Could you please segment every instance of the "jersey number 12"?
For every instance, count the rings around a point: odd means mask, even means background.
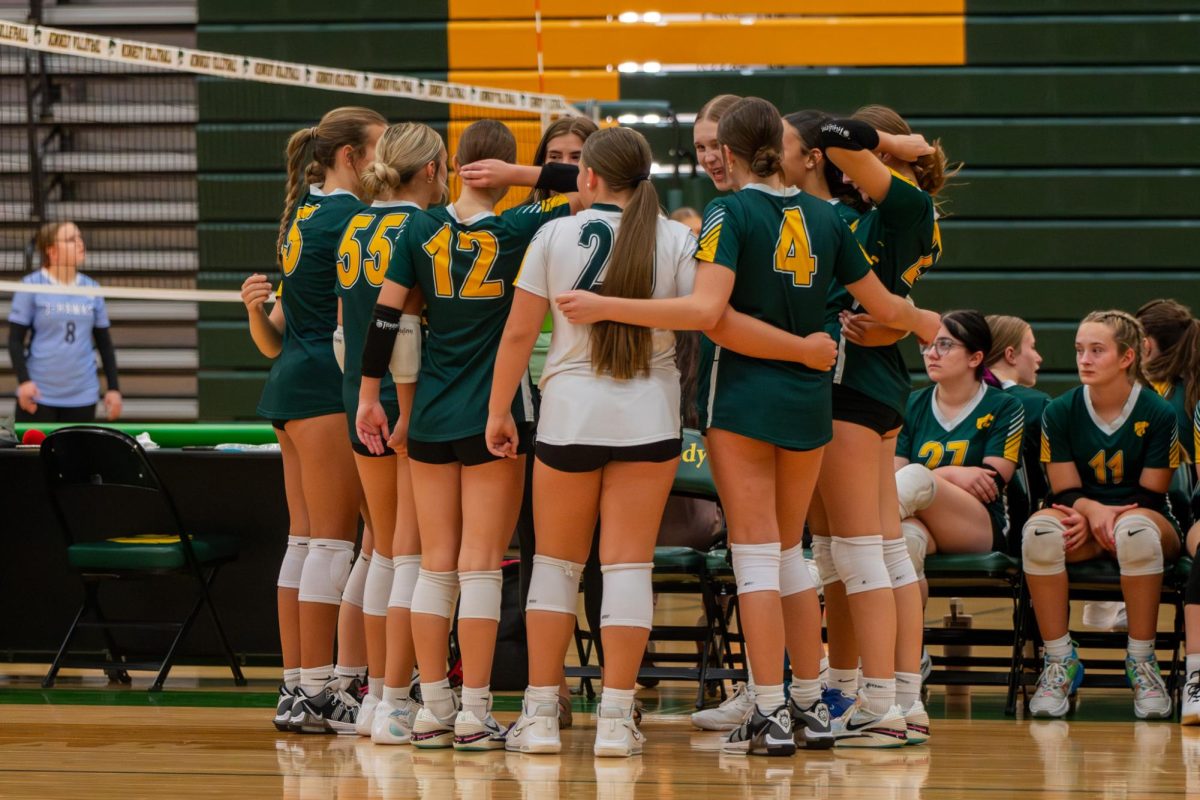
[[[463,299],[496,299],[504,296],[504,281],[499,279],[489,280],[487,276],[499,253],[499,244],[494,234],[488,231],[458,231],[457,236],[457,246],[452,245],[455,239],[454,232],[449,224],[444,224],[422,247],[430,257],[433,265],[435,293],[438,297],[447,298],[456,297],[451,266],[454,256],[470,259],[467,275],[460,288],[457,296]]]

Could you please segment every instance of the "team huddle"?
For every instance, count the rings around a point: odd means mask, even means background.
[[[885,106],[867,106],[846,119],[808,110],[784,116],[764,99],[720,95],[698,112],[694,132],[697,158],[720,194],[692,227],[664,216],[652,181],[650,145],[635,130],[566,117],[546,130],[533,167],[516,165],[517,145],[506,125],[482,119],[460,133],[452,158],[429,126],[388,122],[364,108],[337,108],[288,143],[288,190],[278,241],[282,285],[251,275],[242,289],[254,341],[274,362],[258,411],[275,425],[282,450],[291,529],[277,584],[284,677],[274,722],[279,731],[357,733],[377,743],[557,754],[572,717],[562,669],[575,629],[580,577],[596,545],[603,576],[599,635],[604,655],[594,754],[626,758],[644,750],[634,687],[652,626],[654,547],[681,454],[682,418],[698,418],[725,518],[749,678],[722,706],[692,715],[698,727],[725,730],[725,752],[787,757],[799,749],[900,747],[930,740],[930,720],[921,701],[926,556],[1004,550],[1019,523],[1023,563],[1045,649],[1045,665],[1029,707],[1034,715],[1063,716],[1084,674],[1068,632],[1066,563],[1108,557],[1119,564],[1130,626],[1126,668],[1138,718],[1171,716],[1173,706],[1153,653],[1163,569],[1200,538],[1167,496],[1173,475],[1200,443],[1200,321],[1172,300],[1087,315],[1074,338],[1081,385],[1054,400],[1032,388],[1040,362],[1031,328],[1019,318],[920,309],[908,295],[942,252],[936,199],[951,172],[946,155]],[[517,722],[505,728],[492,717],[490,686],[502,597],[501,563],[526,502],[534,534],[521,537],[527,577],[528,686]],[[1184,722],[1200,723],[1200,574],[1188,587],[1190,648]],[[932,386],[913,393],[898,342],[915,334]],[[696,367],[681,374],[675,344],[701,331]],[[447,677],[452,624],[462,667],[461,698]],[[527,203],[495,213],[510,186],[532,186]],[[464,182],[457,201],[443,206],[451,166]],[[366,523],[361,553],[354,558],[359,517]],[[808,530],[815,570],[803,554]]]

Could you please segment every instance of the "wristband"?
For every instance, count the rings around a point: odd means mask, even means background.
[[[879,136],[877,131],[870,125],[859,120],[851,119],[836,119],[823,124],[820,129],[820,145],[822,149],[837,148],[852,150],[876,150],[879,146]]]
[[[371,322],[368,328],[362,356],[361,375],[368,378],[381,378],[387,373],[395,340],[400,327],[401,310],[377,304],[374,308]]]
[[[538,180],[534,188],[547,190],[561,193],[565,193],[577,191],[577,180],[579,172],[578,166],[559,162],[545,163],[541,168]]]

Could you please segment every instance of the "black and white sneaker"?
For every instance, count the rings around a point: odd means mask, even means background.
[[[796,749],[793,733],[793,723],[787,702],[765,716],[756,706],[748,718],[730,733],[723,746],[723,752],[755,755],[778,756],[792,756]]]
[[[292,713],[291,724],[292,728],[302,733],[331,733],[351,735],[355,734],[355,724],[359,705],[350,691],[338,688],[335,681],[313,696],[307,695],[302,688],[297,688]]]
[[[288,688],[284,683],[279,686],[279,692],[276,712],[273,719],[273,723],[276,729],[281,732],[288,732],[292,730],[291,723],[292,711],[294,703],[294,692]]]
[[[827,749],[833,747],[835,739],[831,729],[831,715],[824,701],[818,700],[807,708],[802,708],[789,698],[788,705],[792,720],[794,739],[797,748],[814,749]]]

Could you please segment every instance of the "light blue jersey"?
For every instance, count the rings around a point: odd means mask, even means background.
[[[39,403],[55,407],[78,407],[94,404],[100,396],[92,329],[110,327],[103,298],[22,292],[14,295],[8,322],[31,327],[32,333],[27,364],[30,379],[36,383],[40,392]],[[22,283],[40,285],[57,284],[44,269],[24,277]],[[97,282],[83,274],[77,274],[74,286],[98,286]]]

